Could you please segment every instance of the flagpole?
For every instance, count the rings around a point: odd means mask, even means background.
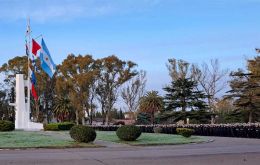
[[[28,83],[27,86],[28,84],[27,89],[27,109],[29,116],[28,115],[30,121],[30,62],[31,50],[30,52],[31,48],[31,35],[30,22],[30,18],[28,18],[27,21],[27,34],[26,34],[29,41],[28,43],[28,40],[26,44],[29,44],[27,45],[28,47],[28,70],[27,81]]]

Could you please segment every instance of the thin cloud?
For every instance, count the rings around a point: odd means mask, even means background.
[[[117,0],[98,0],[100,1],[92,0],[76,0],[78,1],[70,0],[61,0],[63,1],[55,0],[45,0],[41,1],[37,0],[22,0],[24,1],[16,0],[0,0],[0,20],[9,21],[14,21],[27,18],[29,15],[32,20],[39,22],[45,22],[50,20],[61,21],[68,20],[72,20],[76,18],[101,16],[113,14],[118,13],[122,13],[130,11],[138,11],[153,7],[160,3],[160,0],[142,0],[144,1],[130,0],[121,1]]]

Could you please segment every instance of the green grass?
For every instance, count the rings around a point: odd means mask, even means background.
[[[42,132],[44,131],[37,132],[17,131],[14,131],[10,132],[0,132],[0,148],[55,148],[76,147],[95,147],[97,146],[93,144],[79,143],[75,142],[74,140],[70,138],[68,131],[54,132]]]
[[[41,131],[37,132],[19,131],[13,131],[11,132],[0,132],[0,148],[4,149],[5,148],[56,148],[79,147],[100,147],[92,143],[78,143],[73,140],[70,136],[68,131]],[[119,140],[115,132],[107,132],[97,131],[97,136],[96,140],[100,140],[105,141],[119,143],[124,143],[132,145],[170,145],[177,144],[196,143],[206,141],[208,140],[205,137],[193,136],[189,138],[185,138],[179,135],[160,134],[148,133],[144,133],[135,141],[131,142],[127,142]]]
[[[208,140],[207,138],[198,136],[191,136],[190,138],[186,138],[179,135],[164,134],[146,133],[142,133],[142,134],[136,141],[128,142],[118,139],[115,132],[104,132],[101,131],[97,132],[97,138],[98,140],[107,141],[118,143],[124,143],[132,145],[173,145],[178,144],[197,143],[204,142]]]

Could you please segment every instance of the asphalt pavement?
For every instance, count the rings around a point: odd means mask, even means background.
[[[123,145],[99,141],[95,143],[106,146],[101,148],[82,148],[60,149],[37,149],[15,150],[0,150],[0,164],[6,165],[10,164],[15,165],[33,165],[37,164],[41,165],[45,164],[62,165],[137,165],[183,165],[235,165],[260,165],[260,139],[233,138],[219,137],[207,137],[215,141],[212,142],[196,144],[177,145],[151,146],[147,147]]]

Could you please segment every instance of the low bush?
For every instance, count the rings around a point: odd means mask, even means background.
[[[58,124],[59,123],[48,123],[50,124],[45,124],[43,125],[44,129],[44,131],[59,131]]]
[[[119,139],[126,141],[135,141],[141,134],[142,133],[139,127],[132,125],[124,125],[126,126],[121,126],[121,127],[117,129],[116,133]]]
[[[163,130],[162,127],[154,127],[153,129],[154,133],[162,133]]]
[[[74,123],[68,122],[64,122],[62,123],[54,123],[44,124],[44,130],[47,131],[55,131],[66,130],[70,130],[74,125]]]
[[[74,123],[68,122],[64,122],[62,123],[58,123],[58,129],[61,130],[70,130],[74,125]]]
[[[82,142],[87,143],[92,142],[94,141],[96,137],[96,133],[94,129],[90,127],[86,126],[78,125],[74,126],[70,129],[70,134],[71,138],[78,142]]]
[[[15,128],[14,122],[13,124],[11,121],[4,120],[0,120],[0,131],[13,131]]]
[[[193,129],[183,128],[177,128],[176,131],[179,135],[183,135],[182,136],[187,138],[191,136],[194,132],[194,130]]]

